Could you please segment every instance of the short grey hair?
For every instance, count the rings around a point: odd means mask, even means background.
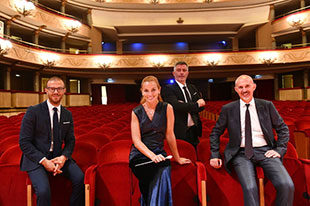
[[[253,78],[251,76],[243,74],[243,75],[238,76],[235,81],[235,87],[237,83],[240,79],[249,79],[253,82],[251,83],[254,83]]]
[[[173,71],[175,71],[176,67],[179,65],[186,65],[186,66],[189,71],[189,67],[188,64],[184,61],[178,61],[174,66],[174,67]]]

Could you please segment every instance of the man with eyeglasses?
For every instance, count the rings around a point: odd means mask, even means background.
[[[37,197],[37,206],[51,206],[51,195],[48,174],[56,175],[61,174],[68,178],[72,183],[72,192],[70,200],[70,206],[75,206],[84,205],[84,175],[71,156],[75,144],[75,140],[72,115],[70,111],[61,106],[61,101],[66,91],[64,81],[58,77],[53,77],[48,80],[45,90],[48,99],[37,105],[29,107],[22,121],[19,143],[23,153],[20,165],[22,171],[27,171],[30,178]],[[65,146],[62,148],[62,143]]]

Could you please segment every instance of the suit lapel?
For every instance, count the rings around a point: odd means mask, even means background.
[[[51,123],[50,116],[48,108],[47,101],[46,101],[42,103],[42,118],[44,118],[44,121],[47,126],[48,124],[47,129],[48,127],[49,140],[51,137]]]
[[[192,99],[192,97],[195,92],[192,86],[190,85],[192,84],[187,84],[187,87],[190,93],[191,97]]]
[[[241,117],[240,110],[240,100],[236,101],[234,108],[235,106],[235,109],[231,110],[234,112],[235,111],[234,115],[233,113],[233,117],[235,117],[235,119],[237,123],[236,122],[237,133],[239,135],[237,135],[239,139],[238,140],[241,145],[241,120],[240,115]]]
[[[183,94],[183,92],[177,83],[176,82],[172,85],[174,86],[174,90],[177,92],[178,98],[179,99],[180,99],[184,102],[185,102],[185,98]]]
[[[64,117],[64,108],[61,104],[61,108],[60,111],[61,109],[60,118],[60,125],[62,125],[62,123],[64,120],[63,121]]]
[[[255,102],[255,106],[257,111],[257,113],[259,120],[260,125],[263,133],[266,138],[267,136],[267,132],[265,131],[267,131],[264,124],[266,119],[269,119],[266,116],[267,113],[265,111],[263,104],[262,104],[258,101],[255,99],[254,98]]]
[[[65,113],[64,108],[61,104],[61,108],[60,111],[61,109],[60,118],[60,123],[59,121],[60,127],[59,125],[60,130],[59,133],[60,131],[59,135],[60,140],[61,142],[62,137],[61,133],[62,135],[63,124],[65,116]]]

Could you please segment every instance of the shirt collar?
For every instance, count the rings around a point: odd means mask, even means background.
[[[247,107],[245,105],[248,103],[245,103],[241,98],[240,101],[241,107]],[[248,104],[249,104],[253,106],[255,105],[254,96],[252,99]]]
[[[181,89],[183,89],[184,86],[187,88],[186,82],[184,85],[176,80],[174,81],[178,84]]]
[[[55,106],[50,103],[48,99],[47,101],[48,109],[51,111],[53,111],[53,109]],[[58,112],[60,112],[61,106],[62,105],[58,105],[56,108],[58,109]]]

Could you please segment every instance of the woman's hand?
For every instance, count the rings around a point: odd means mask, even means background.
[[[153,158],[151,160],[156,163],[158,163],[166,160],[164,156],[160,154],[158,155],[153,156]]]
[[[178,164],[183,165],[183,164],[187,164],[191,163],[191,160],[189,159],[180,157],[178,161],[177,160]]]

